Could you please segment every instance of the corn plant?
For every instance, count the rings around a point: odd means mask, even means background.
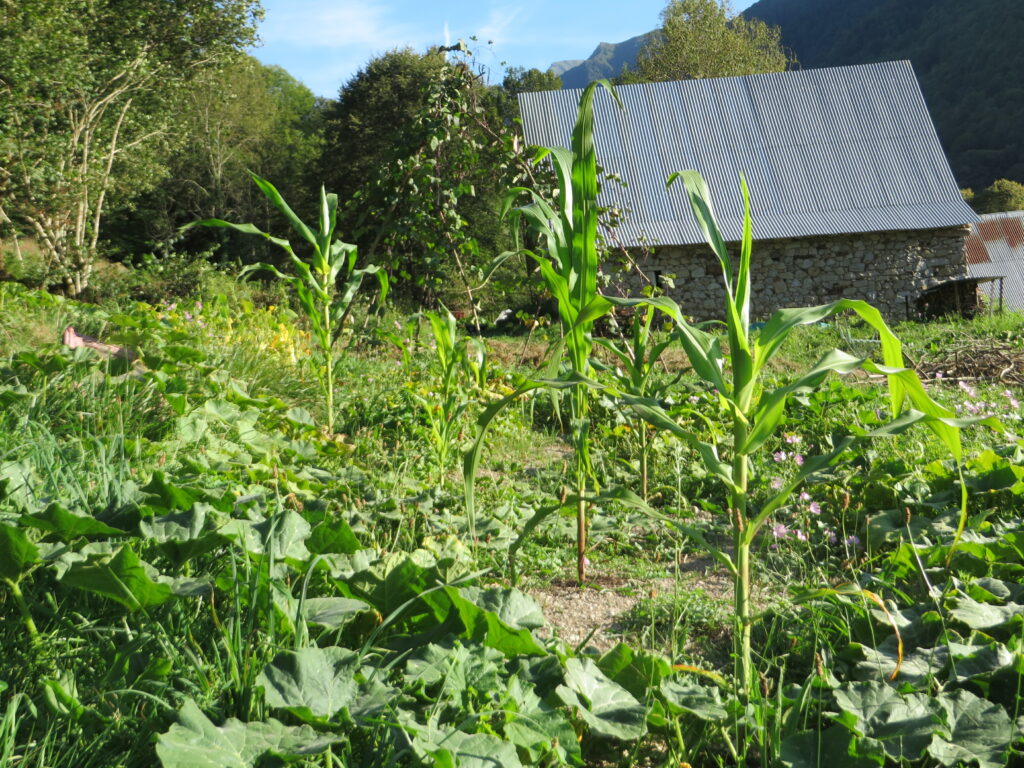
[[[742,701],[749,701],[756,691],[750,634],[755,618],[751,603],[752,547],[758,534],[801,484],[839,460],[856,440],[893,435],[917,423],[925,423],[958,464],[963,456],[959,429],[966,421],[953,419],[953,412],[939,405],[927,394],[915,373],[905,368],[900,342],[875,308],[860,300],[842,300],[816,307],[777,310],[758,333],[752,330],[750,321],[752,232],[748,191],[742,182],[745,216],[738,266],[734,263],[716,222],[707,186],[698,172],[688,171],[670,177],[669,184],[682,180],[702,234],[718,258],[724,277],[728,351],[723,351],[720,338],[688,323],[672,304],[658,298],[646,300],[673,316],[680,341],[696,374],[715,390],[727,419],[722,439],[711,437],[712,443],[681,426],[652,400],[625,397],[638,414],[654,426],[669,431],[698,451],[707,470],[727,489],[732,538],[732,555],[712,547],[712,553],[728,569],[734,584],[734,649],[736,690]],[[789,398],[816,388],[830,372],[847,373],[859,368],[885,377],[888,383],[892,422],[863,436],[837,439],[830,454],[806,458],[797,475],[762,503],[755,504],[752,458],[782,426]],[[838,350],[829,351],[808,372],[777,388],[766,389],[763,379],[766,366],[795,327],[818,323],[828,317],[848,310],[855,313],[879,334],[883,363],[857,358]],[[962,495],[962,512],[966,509],[966,495]],[[961,532],[967,518],[961,516]]]
[[[325,393],[328,431],[334,432],[334,346],[343,329],[363,280],[368,275],[375,275],[379,281],[380,301],[384,301],[388,288],[387,274],[374,265],[356,269],[357,246],[334,239],[338,204],[337,194],[327,194],[321,186],[318,228],[316,232],[300,220],[273,185],[253,172],[249,174],[267,199],[286,217],[292,227],[312,249],[309,262],[296,255],[289,240],[275,237],[260,230],[252,224],[235,224],[217,218],[206,219],[189,226],[198,225],[229,228],[247,234],[259,235],[285,250],[295,271],[295,275],[287,275],[272,265],[263,262],[243,268],[242,275],[255,271],[265,270],[290,283],[309,322],[320,359],[319,377]]]
[[[470,395],[473,390],[482,391],[486,384],[486,356],[482,343],[466,338],[458,339],[456,320],[447,309],[443,314],[432,312],[424,313],[430,324],[435,346],[437,391],[427,398],[414,391],[410,394],[426,417],[429,433],[429,438],[434,451],[439,486],[443,484],[448,469],[453,448],[457,448],[463,427],[463,416],[472,402]]]
[[[609,338],[597,338],[596,342],[613,354],[618,361],[614,373],[615,387],[621,392],[634,397],[659,399],[681,378],[682,372],[672,379],[665,378],[659,381],[654,375],[662,353],[672,344],[672,338],[668,336],[660,340],[655,339],[651,326],[655,315],[655,306],[649,305],[632,314],[628,336],[621,344]],[[651,444],[650,426],[638,418],[637,431],[640,440],[639,457],[641,476],[641,495],[644,501],[648,501],[648,481]]]
[[[570,388],[571,424],[570,429],[575,461],[574,476],[577,531],[577,572],[580,583],[585,580],[586,566],[588,490],[597,487],[590,459],[590,421],[592,329],[595,321],[608,311],[611,305],[600,297],[597,290],[598,256],[596,243],[598,214],[597,195],[598,190],[596,157],[593,140],[593,100],[597,87],[604,86],[618,102],[618,98],[608,81],[602,80],[589,85],[583,92],[569,150],[562,148],[541,148],[537,155],[537,161],[550,157],[559,182],[558,209],[535,191],[524,187],[510,188],[503,201],[503,216],[508,216],[517,234],[522,221],[547,249],[541,254],[525,247],[517,251],[535,262],[548,289],[556,299],[563,338],[559,348],[566,352],[572,374],[559,380],[527,383],[516,395],[537,387]],[[484,431],[490,420],[511,399],[507,398],[484,411],[480,421],[481,428],[477,442],[466,456],[467,504],[472,520],[473,510],[472,483]],[[502,254],[491,268],[491,272],[514,253]],[[526,194],[531,203],[520,207],[512,207]]]

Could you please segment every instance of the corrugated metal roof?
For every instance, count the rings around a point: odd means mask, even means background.
[[[972,277],[999,276],[1004,278],[1002,287],[1005,307],[1024,311],[1024,210],[983,215],[978,223],[972,225],[968,239],[969,271]],[[995,300],[997,287],[991,286],[986,289]]]
[[[681,189],[666,192],[665,180],[671,173],[686,169],[700,170],[708,182],[726,240],[739,240],[742,232],[742,203],[738,178],[743,172],[750,188],[754,233],[757,240],[892,230],[942,228],[979,220],[962,200],[909,61],[725,78],[626,85],[616,88],[625,108],[621,111],[602,88],[595,99],[595,143],[599,164],[622,179],[625,185],[604,183],[600,204],[622,208],[626,215],[616,234],[625,245],[703,243]],[[580,89],[520,94],[519,99],[526,138],[531,144],[568,147],[581,93]]]

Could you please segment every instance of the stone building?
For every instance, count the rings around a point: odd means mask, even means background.
[[[867,299],[894,320],[905,317],[926,290],[968,276],[965,246],[969,225],[979,218],[962,200],[909,61],[739,77],[619,86],[622,109],[602,90],[595,100],[595,143],[599,165],[613,177],[602,185],[600,203],[622,213],[611,239],[628,250],[647,282],[671,276],[675,286],[667,290],[688,314],[700,318],[720,317],[723,291],[720,266],[699,232],[681,185],[667,190],[665,180],[676,170],[697,169],[707,180],[726,242],[739,242],[742,232],[741,174],[750,190],[755,245],[752,258],[754,312],[763,317],[780,307],[819,304],[841,298]],[[580,90],[521,94],[520,103],[527,141],[541,146],[569,146]]]

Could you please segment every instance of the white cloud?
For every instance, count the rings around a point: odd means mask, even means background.
[[[388,9],[384,4],[364,2],[357,3],[326,0],[294,0],[288,3],[265,3],[267,11],[259,32],[266,45],[298,45],[310,47],[357,47],[365,49],[382,50],[404,44],[419,45],[424,34],[412,24],[396,22],[388,18]]]
[[[522,6],[510,6],[508,7],[492,7],[486,21],[482,26],[478,27],[474,34],[483,43],[491,42],[498,44],[509,42],[508,32],[513,28],[517,19],[522,13]]]

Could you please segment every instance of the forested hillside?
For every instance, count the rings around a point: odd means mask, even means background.
[[[1024,49],[1018,43],[1024,36],[1024,4],[1016,0],[759,0],[743,14],[781,28],[783,42],[803,68],[870,63],[904,58],[912,61],[954,171],[961,187],[985,188],[998,178],[1024,179],[1024,85],[1020,82],[1024,67]],[[624,62],[632,66],[645,35],[617,44],[601,43],[590,58],[561,73],[564,87],[579,87],[596,78],[620,76]]]
[[[876,62],[891,59],[912,60],[960,186],[985,187],[998,178],[1024,179],[1024,83],[1024,51],[1019,42],[1024,35],[1024,5],[1017,0],[759,0],[745,14],[781,27],[784,44],[793,50],[802,68]]]

